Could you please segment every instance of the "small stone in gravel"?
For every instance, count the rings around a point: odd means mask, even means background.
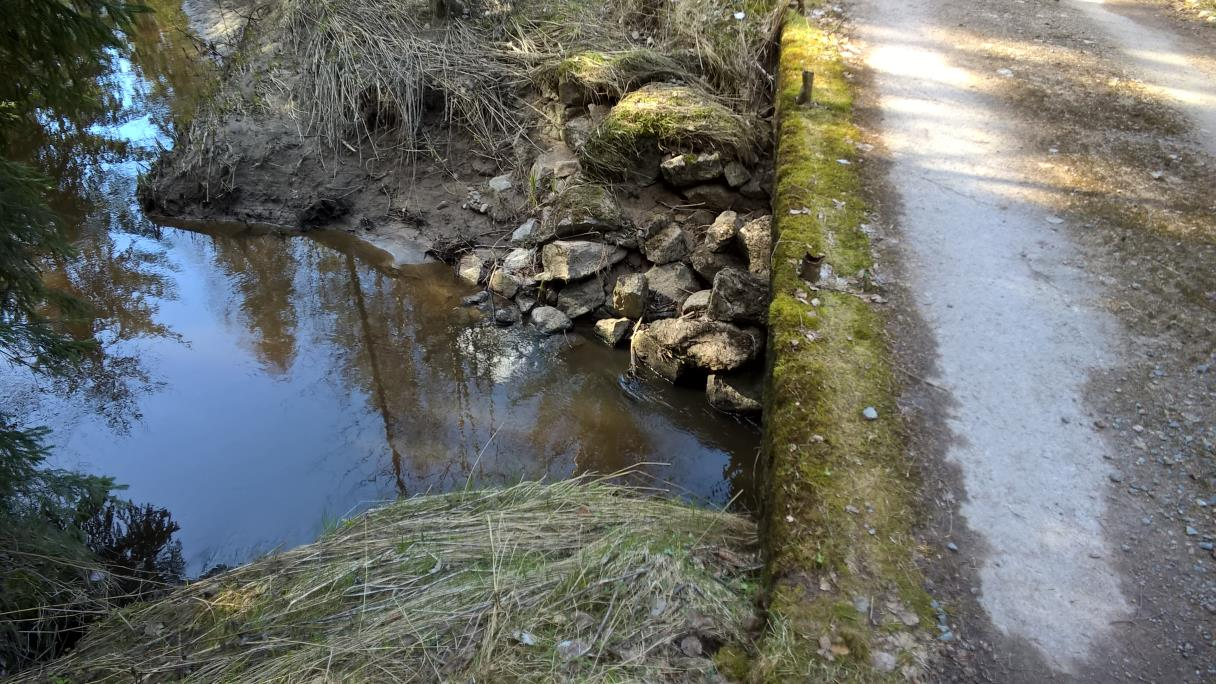
[[[867,407],[863,410],[862,414],[865,419],[870,421],[877,420],[879,416],[877,411],[873,406]]]
[[[874,651],[871,656],[871,664],[878,672],[893,672],[897,666],[897,660],[895,655],[881,651]]]
[[[949,542],[946,546],[948,550],[952,551],[953,552],[958,552],[959,548],[958,547],[955,543],[951,542]]]
[[[1109,475],[1109,479],[1114,483],[1120,483],[1123,481],[1123,477],[1120,472],[1116,471]]]
[[[1198,530],[1190,525],[1185,528],[1185,532],[1187,536],[1195,536],[1198,534]]]

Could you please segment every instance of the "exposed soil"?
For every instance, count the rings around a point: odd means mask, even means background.
[[[863,88],[862,115],[872,135],[868,174],[879,209],[874,230],[897,285],[891,334],[907,383],[902,402],[913,434],[911,455],[925,463],[933,590],[949,612],[939,677],[967,681],[1204,681],[1215,673],[1212,515],[1216,405],[1211,368],[1216,327],[1214,259],[1216,163],[1212,156],[1212,33],[1155,8],[1126,3],[1112,9],[1089,2],[878,2],[851,7],[863,45],[850,47]]]

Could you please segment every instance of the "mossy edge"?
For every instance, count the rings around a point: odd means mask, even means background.
[[[904,678],[898,670],[886,674],[871,667],[870,655],[879,649],[895,655],[900,667],[920,658],[907,647],[923,643],[923,634],[889,615],[880,626],[855,608],[860,599],[881,612],[893,601],[926,626],[933,618],[921,574],[914,560],[915,477],[903,454],[903,430],[895,400],[896,388],[881,316],[866,299],[853,293],[815,290],[800,278],[799,269],[804,255],[821,256],[836,274],[852,278],[871,268],[870,242],[861,228],[867,209],[856,164],[855,142],[860,136],[852,121],[853,92],[833,41],[811,21],[792,12],[785,18],[781,36],[776,96],[777,148],[774,200],[774,239],[769,365],[762,460],[765,487],[762,521],[768,583],[768,630],[752,672],[753,681],[884,681]],[[804,68],[816,74],[812,106],[797,104]],[[879,417],[872,421],[862,417],[865,407],[875,407]],[[836,651],[829,659],[820,642],[826,638]]]

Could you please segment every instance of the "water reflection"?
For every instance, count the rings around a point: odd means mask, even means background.
[[[660,385],[620,386],[628,355],[578,337],[538,339],[525,328],[501,329],[478,320],[458,302],[468,292],[443,265],[429,264],[387,273],[348,251],[311,239],[261,235],[204,234],[164,227],[160,241],[167,257],[162,276],[173,280],[175,297],[157,301],[157,321],[181,337],[150,336],[119,345],[154,370],[164,389],[139,398],[140,426],[123,436],[87,415],[59,432],[61,452],[131,485],[131,496],[169,507],[182,526],[181,537],[191,569],[241,561],[275,546],[310,541],[324,522],[365,504],[395,496],[544,477],[559,478],[586,471],[609,472],[646,462],[664,462],[643,469],[693,496],[724,502],[746,481],[757,439],[754,430],[708,411],[699,393]]]
[[[192,231],[155,225],[139,212],[133,191],[145,152],[172,140],[172,124],[183,116],[201,83],[193,47],[178,28],[185,23],[170,3],[158,0],[159,18],[143,18],[130,61],[116,60],[111,84],[122,107],[75,129],[113,134],[81,137],[80,144],[44,154],[61,180],[55,206],[72,228],[78,256],[56,268],[55,284],[94,304],[96,316],[77,333],[101,340],[100,351],[77,381],[31,388],[29,378],[5,374],[6,400],[26,404],[32,419],[55,427],[56,464],[107,474],[130,486],[127,497],[169,508],[178,524],[190,572],[241,562],[273,548],[312,541],[326,521],[393,496],[595,471],[610,472],[639,464],[652,476],[694,496],[722,503],[747,487],[758,438],[753,428],[711,412],[698,392],[622,379],[628,356],[577,336],[539,339],[523,328],[498,329],[457,304],[469,291],[438,263],[392,270],[344,236],[287,237],[246,230]]]

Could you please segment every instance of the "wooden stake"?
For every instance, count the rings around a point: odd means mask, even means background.
[[[814,78],[814,72],[809,70],[802,71],[802,87],[797,100],[798,105],[805,105],[812,102],[812,94]]]

